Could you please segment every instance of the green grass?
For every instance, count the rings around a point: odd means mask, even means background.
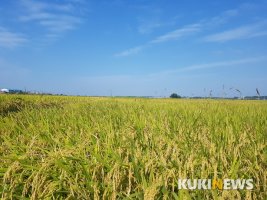
[[[267,167],[267,152],[266,148],[267,128],[267,101],[198,100],[148,99],[120,98],[105,98],[11,95],[0,95],[0,194],[3,199],[182,199],[266,199]],[[255,186],[253,190],[178,190],[177,185],[178,178],[253,178]]]

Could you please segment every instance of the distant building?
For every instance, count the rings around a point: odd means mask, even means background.
[[[21,94],[26,93],[21,90],[15,89],[10,89],[9,92],[9,93],[16,94]]]
[[[0,93],[4,93],[15,94],[22,94],[27,93],[23,91],[18,89],[0,89]]]
[[[0,89],[1,93],[9,93],[9,89],[1,89],[1,91]]]

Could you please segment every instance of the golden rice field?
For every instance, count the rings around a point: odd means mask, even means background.
[[[152,99],[78,97],[50,96],[2,95],[0,97],[0,194],[2,199],[146,199],[220,199],[266,199],[267,190],[267,101],[224,100]],[[255,187],[251,190],[221,190],[217,188],[210,190],[178,190],[177,183],[178,178],[206,178],[253,179]]]

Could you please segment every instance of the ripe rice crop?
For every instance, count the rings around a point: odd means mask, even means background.
[[[223,100],[153,99],[127,98],[75,97],[54,96],[0,95],[0,194],[2,199],[153,199],[266,199],[267,175],[267,153],[266,149],[267,127],[267,101]],[[253,179],[255,187],[251,190],[178,190],[177,183],[178,178],[207,178]]]

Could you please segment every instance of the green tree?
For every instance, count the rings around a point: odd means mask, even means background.
[[[170,96],[170,98],[181,98],[181,96],[175,93],[172,93]]]

